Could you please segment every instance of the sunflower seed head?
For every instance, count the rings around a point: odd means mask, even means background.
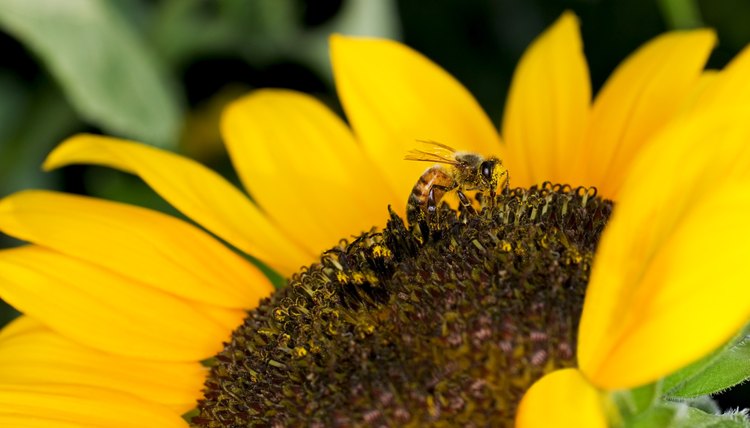
[[[455,211],[444,205],[428,229],[410,228],[393,212],[385,230],[369,232],[324,253],[320,262],[302,270],[286,286],[250,313],[222,352],[216,356],[194,424],[203,427],[294,426],[512,426],[516,406],[525,390],[545,372],[574,365],[578,321],[595,248],[613,205],[595,196],[595,191],[548,185],[503,192],[482,212]]]

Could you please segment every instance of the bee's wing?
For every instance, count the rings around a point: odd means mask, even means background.
[[[412,150],[407,153],[404,159],[414,161],[422,161],[427,162],[440,163],[452,165],[457,165],[458,163],[455,158],[441,155],[436,153],[432,153],[419,150]]]
[[[419,142],[424,144],[431,145],[444,150],[452,154],[456,153],[455,149],[445,144],[440,143],[432,140],[416,140]]]
[[[429,151],[419,150],[413,150],[409,151],[404,160],[420,161],[439,163],[454,165],[458,163],[455,158],[456,150],[451,147],[444,144],[429,140],[417,140],[421,143],[432,146],[433,150]]]

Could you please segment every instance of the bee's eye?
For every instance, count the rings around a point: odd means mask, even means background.
[[[480,166],[482,175],[486,180],[491,181],[493,172],[495,166],[495,162],[491,161],[483,161]]]

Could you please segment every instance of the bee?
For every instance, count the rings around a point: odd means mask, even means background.
[[[471,191],[478,191],[477,198],[481,202],[479,198],[487,195],[493,201],[499,184],[506,190],[509,185],[509,174],[499,158],[492,156],[487,158],[475,153],[458,151],[446,145],[432,141],[423,143],[432,145],[442,153],[413,150],[408,153],[405,160],[432,162],[436,164],[429,167],[419,178],[414,186],[408,199],[406,212],[409,223],[415,225],[425,221],[430,222],[436,214],[438,205],[446,193],[450,192],[455,190],[461,204],[466,210],[473,211],[473,206],[464,192]]]

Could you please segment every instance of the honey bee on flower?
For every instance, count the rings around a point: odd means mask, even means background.
[[[480,201],[486,196],[493,200],[499,184],[503,190],[509,188],[509,173],[500,159],[494,156],[485,157],[477,153],[458,151],[451,147],[440,143],[430,141],[425,143],[433,146],[437,150],[433,152],[418,150],[411,150],[405,158],[406,160],[430,162],[435,163],[421,175],[410,193],[407,204],[407,218],[410,224],[415,225],[422,221],[431,222],[437,210],[438,205],[446,193],[454,190],[463,208],[472,210],[472,203],[466,195],[467,191],[477,191]]]

